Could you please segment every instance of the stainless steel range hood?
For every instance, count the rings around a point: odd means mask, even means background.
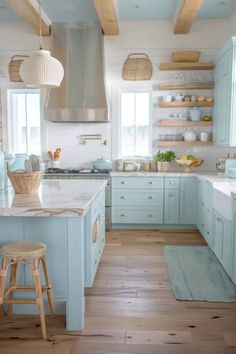
[[[101,28],[99,24],[89,23],[60,23],[52,25],[52,55],[59,59],[63,66],[65,71],[65,75],[60,88],[50,89],[47,96],[44,111],[44,115],[45,119],[53,122],[84,122],[88,123],[97,122],[108,122],[108,108],[105,88],[104,69],[104,61],[103,38]]]

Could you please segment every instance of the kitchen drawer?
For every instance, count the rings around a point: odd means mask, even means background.
[[[164,185],[164,178],[162,177],[112,177],[112,189],[118,189],[116,188],[123,189],[134,189],[138,188],[149,189],[163,189]]]
[[[115,206],[133,206],[137,207],[140,206],[147,207],[145,206],[159,207],[163,205],[163,191],[153,190],[131,190],[127,191],[127,190],[114,189],[112,192],[112,205]]]
[[[175,177],[175,178],[174,178],[169,177],[165,178],[165,189],[179,189],[180,181],[180,179]]]
[[[112,208],[112,223],[117,224],[115,223],[122,224],[163,224],[163,207],[156,208],[142,209],[126,208],[122,208],[114,207],[116,208]]]

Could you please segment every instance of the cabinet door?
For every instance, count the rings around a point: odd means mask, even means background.
[[[180,224],[191,224],[195,225],[197,222],[197,180],[193,177],[184,177],[186,178],[181,178],[180,185]]]
[[[167,224],[178,224],[179,222],[179,190],[176,190],[169,189],[165,190],[165,196],[164,215],[164,223]]]
[[[223,254],[223,232],[224,228],[223,223],[223,217],[215,210],[214,209],[213,226],[214,237],[213,246],[213,250],[219,261],[222,262]]]
[[[214,119],[213,130],[213,142],[219,145],[220,143],[220,127],[219,118],[220,120],[221,94],[220,79],[221,73],[222,61],[219,61],[216,65],[214,71],[214,79],[215,83],[214,94],[214,102],[213,115]]]
[[[222,264],[227,273],[231,278],[232,275],[232,263],[233,251],[232,232],[232,222],[228,220],[224,219],[224,223],[223,240],[223,253]]]
[[[232,222],[224,218],[221,214],[214,210],[213,217],[213,235],[214,239],[213,244],[213,250],[215,254],[229,276],[232,277],[232,271],[233,251],[233,247],[232,226]]]
[[[215,104],[213,112],[214,114],[214,120],[213,139],[216,144],[221,145],[227,146],[231,145],[230,132],[230,128],[231,116],[233,112],[231,111],[232,91],[232,74],[233,52],[233,47],[228,52],[224,54],[216,65],[214,74],[215,82],[214,96],[215,100]]]
[[[236,284],[236,214],[234,217],[234,228],[232,236],[233,238],[232,242],[233,244],[232,262],[232,279],[235,284]]]

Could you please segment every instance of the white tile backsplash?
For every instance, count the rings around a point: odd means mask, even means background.
[[[61,161],[61,167],[85,167],[83,168],[92,167],[92,161],[103,156],[104,158],[111,159],[111,123],[58,123],[44,122],[45,128],[47,132],[47,146],[44,147],[44,152],[43,156],[44,160],[48,160],[46,151],[50,150],[54,150],[58,147],[62,148]],[[85,145],[81,144],[80,135],[84,135],[87,134],[101,134],[102,138],[101,140],[88,140]],[[105,139],[107,141],[107,145],[103,145]]]

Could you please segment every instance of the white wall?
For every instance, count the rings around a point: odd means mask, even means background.
[[[120,36],[105,37],[105,54],[109,96],[112,101],[112,124],[60,124],[45,122],[43,127],[44,137],[44,158],[47,150],[52,150],[60,146],[62,150],[62,166],[89,166],[91,161],[101,156],[109,158],[112,152],[111,140],[113,140],[113,157],[117,157],[116,147],[117,143],[117,93],[120,86],[131,85],[121,80],[122,65],[127,55],[133,52],[144,52],[148,54],[153,63],[154,71],[152,80],[144,85],[152,88],[158,85],[158,83],[173,80],[175,72],[159,72],[158,65],[161,61],[171,61],[171,50],[176,49],[199,49],[202,53],[202,60],[211,60],[216,52],[231,35],[236,35],[234,19],[224,21],[196,21],[189,35],[173,35],[171,23],[166,21],[152,22],[126,22],[120,23]],[[0,85],[2,89],[19,85],[10,85],[7,79],[7,68],[10,57],[14,54],[23,54],[28,53],[38,48],[38,37],[28,25],[21,23],[0,23]],[[203,148],[188,149],[187,153],[192,152],[204,158],[208,162],[202,166],[206,169],[214,169],[216,158],[233,149],[209,148]],[[107,139],[108,145],[103,145],[101,141],[91,141],[84,145],[80,144],[79,138],[80,134],[102,134],[103,140]],[[163,114],[163,110],[154,107],[153,114],[153,141],[155,141],[159,129],[155,125],[156,120]],[[156,89],[153,94],[153,103],[157,102],[160,93]],[[138,87],[143,87],[144,83],[137,83]],[[153,154],[157,151],[157,147],[153,147]],[[49,46],[46,39],[44,45]],[[113,132],[113,139],[111,137],[111,128]],[[166,109],[165,114],[169,114]]]
[[[153,75],[151,81],[135,83],[136,87],[142,87],[153,88],[153,132],[152,136],[153,144],[153,154],[157,152],[156,141],[158,134],[167,133],[167,129],[157,128],[157,120],[169,117],[169,113],[178,113],[187,114],[187,109],[165,109],[156,107],[162,95],[168,92],[158,91],[158,83],[173,82],[176,78],[177,71],[159,71],[158,67],[160,62],[171,62],[171,52],[175,50],[196,49],[202,52],[201,61],[212,61],[216,52],[231,36],[236,35],[236,29],[235,18],[225,21],[214,20],[208,21],[196,21],[188,35],[174,35],[172,29],[172,23],[164,21],[152,22],[124,22],[120,24],[120,35],[116,37],[106,37],[105,43],[106,61],[106,71],[109,84],[109,88],[112,93],[112,99],[113,113],[112,117],[113,123],[113,130],[117,132],[118,110],[118,95],[120,87],[130,87],[131,82],[124,82],[121,78],[122,66],[128,54],[133,53],[147,53],[153,64]],[[205,159],[205,162],[200,169],[214,170],[217,157],[222,156],[229,152],[234,153],[236,149],[228,149],[202,146],[204,147],[174,148],[177,154],[192,153],[200,157]],[[189,71],[185,72],[186,78],[190,81],[198,80],[211,81],[212,77],[212,71]],[[117,148],[118,144],[117,140],[117,136],[114,132],[113,137],[113,158],[118,158],[118,153]],[[198,94],[212,95],[212,91],[198,91]],[[202,109],[202,113],[210,113],[210,109]],[[168,132],[179,132],[173,129]],[[172,95],[176,91],[170,91]]]

